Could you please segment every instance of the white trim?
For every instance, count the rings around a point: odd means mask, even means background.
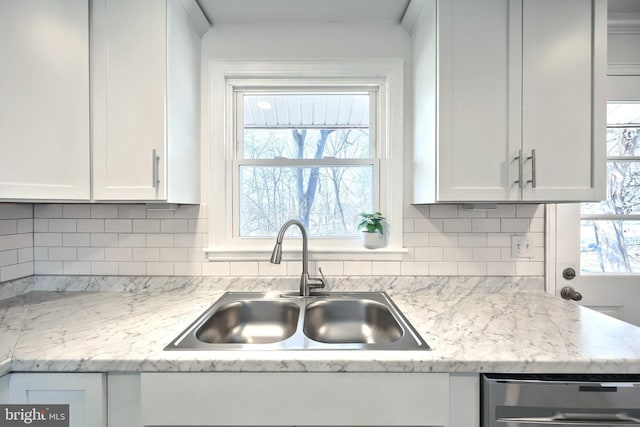
[[[189,21],[193,28],[200,38],[211,28],[211,24],[202,10],[195,0],[176,0],[177,2],[188,17]]]
[[[309,251],[309,260],[314,261],[318,260],[327,261],[335,260],[339,261],[347,259],[350,261],[402,261],[404,254],[409,251],[405,248],[395,249],[384,248],[374,249],[367,249],[359,248],[347,249],[343,248],[335,249],[315,249],[311,248]],[[265,261],[269,260],[272,253],[272,249],[266,250],[254,250],[250,251],[242,250],[232,250],[212,248],[206,248],[204,251],[209,261]],[[288,251],[283,256],[283,261],[297,261],[301,260],[301,251]],[[273,243],[272,239],[269,239],[269,244]]]
[[[625,75],[630,76],[634,76],[640,75],[640,63],[608,63],[607,74],[611,76],[623,76]]]
[[[411,0],[403,16],[401,21],[401,25],[407,32],[411,32],[417,20],[425,6],[428,0]]]
[[[550,294],[555,295],[556,291],[556,259],[557,215],[557,205],[553,204],[547,204],[545,207],[545,291]]]
[[[608,34],[640,34],[640,13],[611,13],[608,17]]]
[[[392,225],[387,232],[388,246],[374,251],[363,249],[358,238],[344,239],[310,239],[309,245],[312,259],[373,259],[400,260],[405,251],[402,246],[402,222],[403,193],[402,175],[396,172],[402,170],[403,154],[404,100],[403,59],[353,59],[355,60],[245,61],[213,60],[209,62],[210,87],[208,104],[210,116],[204,133],[209,135],[211,180],[210,185],[211,205],[216,214],[209,217],[209,248],[205,250],[210,260],[267,259],[273,246],[273,239],[234,239],[232,215],[233,195],[228,160],[232,158],[233,143],[233,124],[227,115],[234,107],[232,80],[237,79],[251,79],[260,84],[259,79],[303,79],[304,86],[322,83],[326,86],[328,79],[336,79],[336,85],[342,86],[356,82],[359,87],[374,82],[381,87],[377,102],[384,107],[386,117],[377,119],[379,136],[376,149],[380,160],[380,168],[383,174],[378,180],[380,200],[375,201]],[[381,146],[380,141],[387,141],[386,146]]]

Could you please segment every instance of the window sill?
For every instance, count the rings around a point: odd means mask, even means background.
[[[385,247],[377,249],[353,248],[335,248],[309,249],[309,261],[399,261],[403,259],[404,254],[409,251],[405,248]],[[246,250],[211,248],[206,248],[204,251],[209,261],[269,261],[272,251],[271,249]],[[301,250],[291,251],[285,250],[283,253],[283,260],[288,261],[301,259]]]

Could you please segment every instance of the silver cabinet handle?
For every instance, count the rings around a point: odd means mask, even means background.
[[[536,188],[536,153],[535,149],[531,149],[531,156],[527,156],[527,160],[531,160],[532,173],[531,174],[531,180],[528,180],[527,183],[531,183],[532,187],[532,188]]]
[[[514,181],[514,183],[519,185],[520,188],[523,188],[523,168],[522,149],[520,149],[517,156],[513,159],[517,161],[518,161],[518,180]]]
[[[159,162],[160,158],[157,154],[157,153],[156,149],[152,149],[152,187],[155,188],[159,188],[160,179],[159,178]]]

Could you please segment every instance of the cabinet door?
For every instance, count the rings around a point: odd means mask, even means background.
[[[525,158],[523,168],[526,182],[523,191],[523,200],[549,200],[578,201],[598,200],[604,195],[605,105],[604,89],[606,74],[606,0],[523,0],[523,73],[522,108],[523,126],[522,141]]]
[[[165,198],[166,128],[165,116],[166,104],[167,19],[166,2],[162,0],[93,0],[92,5],[92,99],[93,171],[93,194],[95,200],[161,200]]]
[[[0,48],[3,58],[0,70],[0,199],[89,200],[90,165],[89,98],[89,18],[87,0],[22,0],[0,2]]]
[[[517,200],[520,196],[518,187],[512,183],[513,179],[508,176],[518,169],[513,157],[517,154],[520,138],[519,94],[520,76],[510,70],[511,64],[519,65],[520,47],[518,41],[519,17],[510,0],[492,0],[479,2],[475,0],[447,0],[438,3],[439,42],[438,47],[438,166],[438,201],[476,201]]]
[[[90,374],[78,373],[65,374],[39,373],[28,373],[23,374],[10,374],[9,381],[9,403],[14,404],[69,404],[69,415],[70,427],[106,427],[106,407],[104,375],[95,373]]]

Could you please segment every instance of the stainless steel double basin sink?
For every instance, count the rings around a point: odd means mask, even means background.
[[[430,350],[429,346],[418,334],[385,292],[326,293],[305,297],[293,294],[242,292],[227,292],[164,349],[167,350],[341,350]]]

